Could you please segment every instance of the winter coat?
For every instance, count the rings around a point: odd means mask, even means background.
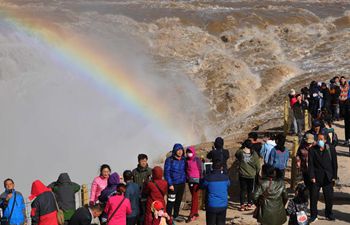
[[[189,147],[187,150],[191,151],[193,155],[191,158],[187,157],[186,160],[186,167],[187,181],[190,183],[199,183],[200,178],[202,178],[202,170],[203,164],[201,160],[201,159],[196,156],[196,152],[194,148],[195,147]]]
[[[300,162],[301,171],[304,173],[307,173],[308,171],[308,157],[309,153],[308,144],[304,143],[302,143],[298,149],[297,154],[297,162]]]
[[[55,182],[51,183],[48,187],[52,189],[52,190],[55,194],[56,198],[59,208],[63,210],[65,220],[70,220],[71,216],[75,213],[76,207],[75,193],[79,191],[81,186],[71,181],[69,175],[66,173],[62,173],[61,175],[60,173],[58,180]]]
[[[37,180],[33,182],[32,186],[31,195],[29,198],[31,200],[36,199],[32,202],[31,207],[31,224],[34,225],[58,225],[57,218],[57,208],[54,196],[54,193],[48,188],[47,188],[41,181]]]
[[[152,211],[151,210],[152,203],[155,201],[159,201],[163,203],[164,207],[166,205],[165,202],[164,197],[167,193],[168,185],[166,181],[162,179],[163,175],[163,171],[161,167],[154,167],[152,171],[152,181],[150,181],[146,184],[145,185],[143,190],[144,194],[148,196],[146,205],[145,220],[145,224],[143,225],[152,225],[154,220]],[[154,184],[155,182],[158,186],[158,187]]]
[[[331,86],[329,90],[330,94],[330,102],[332,105],[336,105],[339,104],[339,98],[341,91],[340,87],[334,84],[332,85]]]
[[[93,181],[92,185],[91,185],[90,202],[94,202],[95,203],[98,199],[98,198],[103,190],[106,188],[108,180],[108,178],[105,178],[101,176],[97,176]]]
[[[126,187],[125,197],[129,199],[131,204],[132,209],[132,213],[127,217],[136,217],[138,216],[140,212],[139,208],[140,198],[140,186],[133,182],[127,182]]]
[[[301,102],[301,103],[297,101],[294,105],[293,108],[294,117],[299,120],[303,120],[304,118],[304,110],[306,107],[304,102]]]
[[[206,175],[201,186],[201,188],[206,190],[206,211],[214,212],[218,212],[224,210],[226,210],[228,206],[228,189],[230,185],[229,177],[224,173],[220,170],[213,170],[210,174]]]
[[[119,173],[114,173],[110,175],[108,179],[108,183],[107,187],[103,190],[98,198],[98,199],[102,204],[106,204],[109,198],[116,193],[117,189],[117,186],[120,182],[120,178],[118,174]]]
[[[181,184],[186,183],[186,165],[185,158],[183,157],[182,156],[179,160],[176,156],[177,149],[174,148],[172,152],[172,156],[168,157],[165,162],[164,167],[164,175],[165,179],[168,183],[169,187],[175,184]]]
[[[348,83],[344,84],[346,85],[340,85],[340,88],[341,92],[339,98],[339,100],[343,102],[347,100],[348,97],[349,87]]]
[[[11,216],[10,221],[9,221],[11,225],[19,225],[24,223],[26,219],[26,209],[23,196],[20,192],[13,190],[12,195],[12,197],[8,200],[10,201],[6,201],[6,197],[9,195],[8,191],[6,191],[0,195],[0,206],[3,211],[3,217],[8,218]],[[13,210],[12,215],[11,213],[13,207]]]
[[[108,216],[109,221],[107,225],[126,225],[126,221],[127,215],[131,215],[132,211],[131,205],[129,199],[124,197],[123,195],[114,195],[108,199],[108,201],[104,211]],[[122,201],[124,201],[123,202],[116,213],[112,216],[113,213],[118,206]]]
[[[269,164],[273,166],[275,168],[280,170],[284,170],[287,166],[287,165],[289,158],[289,151],[287,148],[283,147],[283,148],[276,146],[271,150],[271,152],[269,160]]]
[[[142,168],[139,164],[132,172],[134,180],[135,183],[138,184],[142,191],[143,186],[144,182],[146,182],[152,174],[152,169],[150,167]]]
[[[284,180],[276,180],[264,179],[258,187],[254,195],[254,200],[257,205],[259,200],[260,204],[261,202],[260,208],[262,213],[258,215],[257,221],[264,225],[281,225],[285,223],[287,219],[286,214],[285,208],[285,204],[288,200],[288,196],[285,187]],[[264,192],[266,193],[264,198],[262,197]]]
[[[237,159],[239,162],[239,175],[240,177],[249,178],[255,178],[258,173],[259,173],[260,167],[260,162],[259,157],[256,152],[249,149],[246,149],[250,152],[246,152],[245,149],[239,149],[236,153],[235,155]]]
[[[308,211],[308,202],[300,203],[298,202],[297,198],[293,198],[295,199],[290,200],[287,207],[286,211],[289,216],[290,216],[289,220],[288,225],[298,225],[296,213],[299,212],[304,211],[306,214]]]
[[[92,215],[88,207],[82,207],[76,210],[76,211],[71,218],[68,225],[91,225],[92,219]]]
[[[260,156],[264,159],[264,163],[267,164],[268,164],[268,162],[270,155],[271,151],[276,145],[275,141],[271,140],[268,140],[267,142],[263,144],[261,149],[260,152]]]
[[[317,145],[312,147],[309,152],[308,163],[308,170],[310,178],[311,179],[315,178],[316,179],[316,183],[321,186],[326,185],[331,182],[332,182],[332,179],[337,179],[337,172],[338,168],[337,159],[337,155],[335,149],[335,148],[330,145],[326,144],[325,149],[321,151],[319,146]]]

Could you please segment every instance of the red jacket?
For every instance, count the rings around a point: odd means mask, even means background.
[[[37,180],[33,182],[32,186],[31,195],[29,198],[31,200],[35,199],[34,200],[31,205],[32,210],[31,211],[31,217],[32,225],[58,225],[57,218],[57,208],[53,192],[43,184],[40,180]]]
[[[161,167],[158,166],[152,169],[152,181],[149,181],[145,186],[143,190],[144,194],[148,195],[147,199],[144,225],[157,225],[157,221],[158,221],[159,224],[159,220],[156,220],[155,219],[151,210],[152,203],[157,200],[162,202],[164,206],[166,205],[164,200],[164,196],[166,195],[168,187],[168,185],[166,181],[162,179],[163,177],[163,171]],[[159,190],[157,187],[154,183],[158,184]]]

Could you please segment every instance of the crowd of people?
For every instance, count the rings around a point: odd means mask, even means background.
[[[205,197],[206,225],[225,225],[229,196],[228,190],[231,184],[227,162],[230,157],[230,152],[224,148],[224,139],[218,136],[214,141],[212,150],[208,152],[206,159],[198,157],[194,146],[185,147],[178,143],[174,145],[170,156],[166,158],[163,168],[158,166],[149,168],[147,154],[138,154],[138,166],[132,170],[125,170],[122,175],[112,171],[110,166],[105,164],[100,167],[100,174],[92,181],[89,204],[76,210],[75,195],[81,186],[71,181],[67,173],[60,174],[57,181],[46,186],[39,179],[33,182],[29,198],[31,202],[31,225],[91,225],[97,220],[102,224],[115,225],[168,225],[183,222],[191,223],[199,218],[200,195],[201,190]],[[345,120],[346,142],[350,140],[350,99],[349,84],[344,77],[334,77],[329,84],[312,82],[309,88],[303,88],[298,95],[293,89],[289,95],[291,108],[293,112],[293,132],[300,137],[300,146],[297,152],[297,167],[301,172],[304,181],[297,185],[294,199],[288,199],[285,183],[285,172],[291,152],[286,148],[286,135],[281,133],[274,135],[267,132],[261,140],[256,132],[251,132],[235,154],[238,166],[240,193],[240,202],[239,211],[251,211],[258,222],[264,225],[283,225],[290,216],[289,224],[308,224],[317,221],[319,193],[322,187],[326,205],[325,215],[328,220],[334,221],[335,217],[332,210],[333,202],[333,187],[337,178],[337,160],[336,147],[340,143],[332,126],[332,121]],[[15,182],[7,178],[4,182],[5,192],[0,195],[0,206],[2,210],[1,224],[22,225],[27,223],[25,202],[22,194],[15,189]],[[191,196],[191,207],[188,217],[180,216],[180,209],[187,183]],[[304,133],[304,114],[307,109],[311,113],[312,119],[312,128]]]

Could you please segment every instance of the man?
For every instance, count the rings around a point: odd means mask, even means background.
[[[148,162],[148,156],[145,154],[139,154],[138,157],[138,164],[136,168],[132,171],[133,177],[134,182],[138,185],[140,189],[140,193],[143,193],[143,187],[145,182],[149,180],[149,178],[152,174],[152,169],[149,167]],[[146,207],[147,196],[143,195],[142,194],[140,201],[140,210],[138,218],[138,225],[142,225],[143,224]]]
[[[26,224],[26,209],[24,201],[24,199],[21,193],[15,190],[15,185],[13,180],[9,178],[4,181],[4,184],[5,192],[0,195],[0,206],[3,212],[3,221],[5,218],[8,222],[8,224],[15,225],[21,225]]]
[[[166,159],[164,166],[164,177],[168,184],[168,193],[167,212],[169,216],[173,215],[174,221],[178,222],[182,222],[184,219],[179,216],[180,205],[181,203],[185,188],[186,178],[186,163],[184,155],[184,147],[180,144],[175,144],[173,148],[172,155]],[[174,208],[174,212],[172,212]]]
[[[304,135],[303,140],[306,140],[306,135],[309,133],[313,135],[314,137],[315,142],[317,139],[318,133],[319,135],[322,131],[322,124],[320,120],[314,119],[316,120],[313,120],[312,124],[312,128],[310,130],[306,131]]]
[[[333,189],[334,183],[337,178],[337,155],[335,149],[330,145],[326,144],[326,137],[322,134],[318,134],[317,145],[313,146],[309,152],[308,165],[308,170],[311,182],[310,209],[311,213],[310,222],[314,222],[317,218],[318,212],[317,207],[317,203],[319,199],[319,193],[321,187],[323,192],[326,206],[325,213],[326,218],[331,221],[335,220],[332,210],[333,204]]]
[[[300,169],[301,169],[304,182],[304,183],[309,190],[311,189],[311,180],[309,176],[308,169],[308,158],[310,149],[312,148],[315,142],[314,137],[312,134],[308,133],[307,135],[306,133],[306,138],[302,143],[298,149],[296,158],[297,164],[297,168]]]
[[[228,205],[228,189],[230,185],[229,177],[223,172],[223,167],[220,161],[213,161],[213,171],[204,178],[202,185],[202,189],[206,189],[206,225],[225,225],[226,219],[226,213]]]
[[[285,173],[285,169],[287,165],[289,158],[289,151],[285,146],[286,137],[282,134],[278,134],[276,138],[276,145],[271,151],[270,157],[269,160],[269,165],[271,165],[275,168],[276,172],[276,178],[279,179],[284,179]]]
[[[213,148],[207,155],[207,158],[211,160],[212,162],[216,161],[220,161],[223,166],[224,170],[223,168],[224,173],[228,173],[227,165],[227,161],[229,158],[229,151],[223,148],[224,146],[224,141],[221,137],[217,137],[215,140]]]
[[[52,190],[55,194],[58,205],[61,210],[63,210],[65,222],[65,224],[68,224],[68,222],[74,213],[76,209],[76,204],[75,193],[79,191],[81,186],[76,183],[72,182],[68,174],[69,173],[61,173],[59,176],[57,181],[50,184],[48,187],[52,189]]]
[[[135,225],[137,221],[137,218],[139,214],[139,210],[140,192],[140,186],[133,182],[133,176],[131,171],[129,170],[127,170],[123,172],[124,183],[125,181],[126,185],[126,188],[125,197],[129,199],[131,204],[132,212],[131,214],[127,216],[127,225]]]
[[[292,109],[293,109],[295,120],[296,118],[297,129],[297,133],[299,137],[302,137],[302,133],[304,128],[304,123],[305,119],[304,114],[304,110],[306,107],[305,103],[302,100],[302,96],[299,94],[296,95],[297,101],[294,105]]]
[[[330,82],[330,90],[329,88],[330,95],[330,99],[331,109],[332,119],[335,120],[339,120],[340,116],[339,99],[341,93],[340,84],[336,82],[340,82],[338,77],[338,81],[334,80],[336,79],[334,77]]]
[[[69,220],[69,225],[88,225],[92,224],[92,220],[95,218],[97,218],[102,214],[103,210],[100,204],[97,204],[92,206],[86,207],[82,207],[78,209],[77,210],[73,215],[71,218],[70,222]]]

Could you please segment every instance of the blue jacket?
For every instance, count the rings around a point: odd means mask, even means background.
[[[183,156],[180,160],[175,157],[176,151],[179,149],[175,148],[176,144],[172,152],[172,156],[168,157],[165,162],[164,167],[164,177],[166,181],[167,181],[169,186],[171,186],[175,184],[181,184],[186,183],[186,161],[184,157]]]
[[[276,145],[274,141],[268,140],[270,141],[266,141],[268,142],[263,144],[261,149],[260,152],[261,157],[263,157],[265,165],[266,163],[267,165],[270,157],[271,151],[275,146]]]
[[[273,167],[277,169],[284,170],[287,166],[288,161],[289,157],[289,151],[286,147],[284,151],[279,150],[277,146],[271,150],[269,161],[269,164],[273,166]]]
[[[126,217],[137,217],[139,214],[140,193],[140,189],[139,185],[133,182],[129,182],[126,184],[126,188],[125,197],[129,199],[131,204],[132,212],[131,214]]]
[[[4,210],[3,212],[3,216],[7,218],[10,216],[13,205],[14,204],[15,194],[16,192],[16,199],[14,209],[12,215],[10,219],[10,224],[13,225],[19,225],[24,223],[26,218],[25,210],[26,210],[24,199],[21,193],[14,190],[13,194],[8,203],[7,204],[5,200],[8,194],[8,192],[6,191],[0,195],[0,207]]]
[[[214,170],[214,171],[206,176],[205,177],[201,185],[201,189],[206,189],[206,210],[212,212],[216,212],[224,210],[226,210],[228,205],[228,189],[230,185],[229,177],[220,170]]]

